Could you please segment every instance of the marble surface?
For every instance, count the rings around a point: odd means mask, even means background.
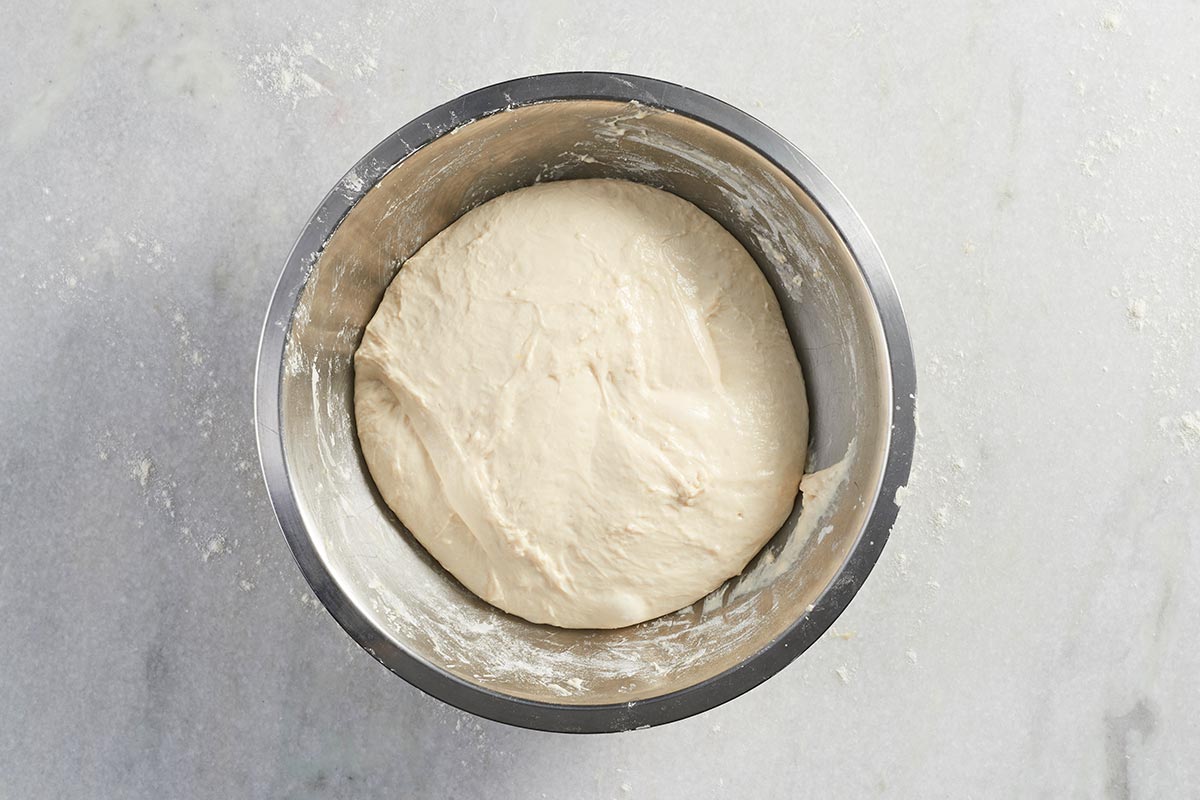
[[[932,4],[657,3],[573,4],[156,3],[108,0],[14,6],[0,32],[6,63],[0,93],[0,603],[0,794],[9,797],[705,797],[751,796],[1160,797],[1193,795],[1200,784],[1200,336],[1200,83],[1195,56],[1200,10],[1195,3]],[[617,69],[682,82],[744,107],[793,139],[846,191],[876,235],[900,286],[918,351],[920,435],[912,489],[879,567],[831,634],[770,682],[720,709],[661,729],[575,738],[524,731],[472,718],[419,693],[361,653],[308,593],[273,519],[259,476],[252,428],[252,371],[265,303],[293,238],[322,195],[360,155],[409,118],[468,89],[520,74],[571,68]]]

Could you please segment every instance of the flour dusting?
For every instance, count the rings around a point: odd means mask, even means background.
[[[305,461],[293,463],[292,480],[302,487],[303,514],[320,519],[319,554],[381,630],[406,649],[464,679],[520,695],[536,696],[547,688],[565,702],[586,702],[598,693],[628,697],[633,704],[674,680],[715,673],[736,664],[743,649],[759,647],[774,621],[797,618],[794,610],[781,611],[797,599],[770,589],[781,576],[794,577],[807,547],[849,547],[851,536],[831,525],[831,511],[840,503],[863,509],[875,499],[849,478],[860,473],[856,441],[851,441],[840,459],[811,470],[799,488],[804,499],[794,530],[761,554],[744,573],[695,605],[627,630],[569,633],[530,625],[470,599],[385,515],[356,458],[353,421],[344,388],[358,331],[349,325],[329,325],[312,307],[312,291],[304,291],[298,303],[284,357],[284,403],[305,416],[305,435],[293,445],[305,448]],[[680,173],[717,184],[725,207],[740,221],[751,251],[762,258],[778,294],[810,303],[833,297],[837,288],[826,265],[840,256],[831,234],[811,212],[798,215],[788,189],[774,175],[752,174],[646,123],[663,112],[641,106],[631,106],[598,122],[594,133],[602,148],[583,141],[536,168],[538,180],[555,180],[604,166],[657,187]],[[336,232],[308,283],[321,282],[328,297],[339,281],[362,281],[363,264],[335,255]],[[386,199],[382,219],[395,224],[394,240],[413,236],[415,214],[405,213],[421,200],[419,187]],[[467,139],[470,143],[432,163],[433,176],[455,175],[480,158],[487,141]],[[355,169],[335,190],[352,198],[377,178]],[[459,187],[466,208],[488,199],[487,186],[468,184]],[[295,331],[310,331],[314,344],[299,346]],[[380,273],[380,292],[391,275]],[[642,155],[647,150],[658,152],[663,158]],[[845,348],[845,340],[827,343]]]

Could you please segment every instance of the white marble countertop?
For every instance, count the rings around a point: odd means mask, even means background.
[[[1199,8],[1194,2],[1022,4],[775,3],[749,12],[729,3],[489,4],[468,8],[301,2],[185,4],[111,0],[20,5],[0,30],[7,65],[0,86],[0,565],[0,795],[15,797],[619,797],[1162,797],[1194,795],[1200,784],[1200,150]],[[259,475],[252,428],[252,371],[265,304],[291,242],[320,197],[360,155],[403,122],[462,91],[517,75],[571,68],[616,69],[681,82],[741,106],[789,136],[835,180],[870,225],[895,273],[917,347],[921,433],[910,494],[880,565],[834,630],[785,671],[739,700],[682,723],[622,735],[575,737],[528,732],[476,719],[419,693],[362,653],[310,596],[272,516]]]

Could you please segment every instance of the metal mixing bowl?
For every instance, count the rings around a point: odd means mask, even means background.
[[[484,717],[543,730],[595,733],[666,723],[714,707],[761,683],[809,647],[847,606],[876,561],[897,513],[895,491],[907,481],[913,444],[915,377],[908,334],[899,301],[882,257],[862,221],[824,175],[780,135],[741,111],[696,91],[657,80],[609,73],[567,73],[523,78],[472,92],[424,114],[379,144],[330,192],[303,230],[277,284],[263,331],[256,378],[257,435],[266,484],[281,526],[312,591],[353,638],[389,669],[435,697]],[[835,489],[791,518],[745,572],[693,607],[620,631],[568,630],[533,624],[498,611],[463,588],[429,556],[381,501],[360,455],[352,414],[352,355],[386,288],[405,258],[467,210],[499,194],[542,180],[613,176],[655,185],[690,200],[729,229],[756,258],[777,295],[804,371],[811,416],[809,471],[826,468]]]

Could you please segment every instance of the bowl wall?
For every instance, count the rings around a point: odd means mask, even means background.
[[[717,704],[761,681],[800,653],[831,623],[870,569],[893,519],[897,466],[907,478],[908,458],[888,471],[897,406],[911,415],[911,399],[900,405],[894,378],[897,343],[889,338],[878,285],[895,297],[885,271],[873,276],[842,229],[849,207],[836,222],[812,191],[828,182],[770,130],[711,98],[647,79],[579,74],[526,79],[468,95],[397,132],[346,176],[307,227],[277,289],[260,356],[259,392],[274,393],[275,407],[257,400],[265,469],[280,521],[316,594],[360,643],[395,671],[442,699],[496,719],[555,730],[610,730],[665,721]],[[502,193],[540,181],[597,177],[623,178],[663,188],[696,204],[730,230],[758,261],[777,295],[805,375],[810,411],[809,471],[827,469],[829,490],[793,515],[744,573],[690,608],[629,628],[611,631],[568,630],[533,624],[499,611],[467,591],[431,558],[380,500],[361,457],[354,428],[352,357],[365,326],[404,260],[466,211]],[[856,249],[879,258],[868,236]],[[747,137],[740,123],[770,140]],[[901,347],[911,373],[907,333]],[[883,487],[888,511],[877,511]]]

